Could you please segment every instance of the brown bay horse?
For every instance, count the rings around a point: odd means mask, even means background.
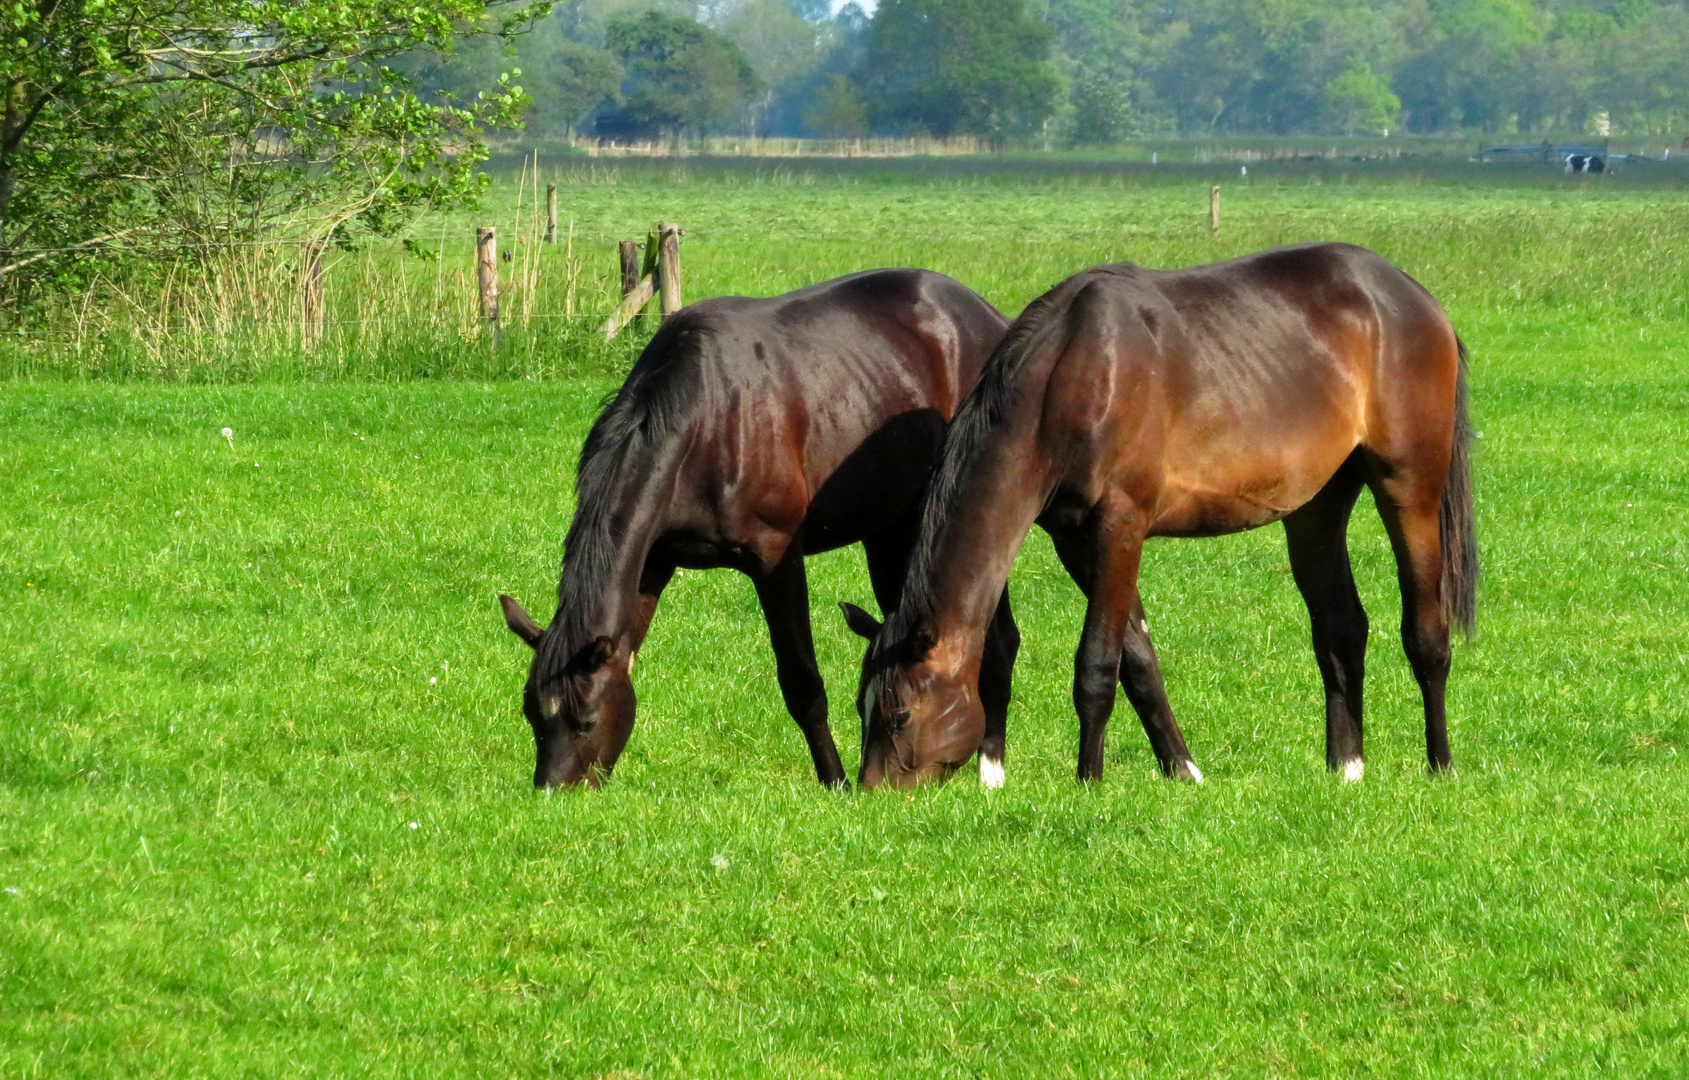
[[[1464,349],[1438,303],[1421,286],[1374,253],[1346,244],[1312,244],[1277,249],[1213,265],[1163,272],[1121,263],[1082,271],[1034,302],[1011,327],[949,431],[899,605],[882,628],[861,611],[846,612],[853,629],[871,638],[858,697],[865,725],[861,783],[906,785],[944,778],[976,751],[987,723],[979,699],[984,635],[1019,548],[1034,522],[1043,527],[1087,600],[1072,693],[1080,724],[1078,776],[1089,781],[1102,776],[1105,732],[1119,683],[1140,718],[1164,775],[1201,781],[1168,702],[1137,584],[1142,544],[1151,536],[1203,537],[1285,522],[1293,576],[1311,615],[1314,648],[1326,691],[1326,765],[1353,780],[1362,776],[1362,679],[1368,624],[1350,569],[1345,530],[1361,487],[1370,487],[1392,544],[1403,603],[1402,642],[1423,697],[1428,759],[1433,771],[1450,765],[1444,705],[1452,623],[1472,633],[1478,563],[1470,487]]]
[[[597,782],[609,774],[632,732],[636,703],[630,672],[663,590],[677,568],[731,567],[751,576],[768,626],[784,701],[807,741],[820,781],[835,786],[846,780],[827,721],[827,700],[814,653],[804,555],[863,542],[876,602],[887,612],[894,610],[919,521],[920,502],[938,460],[946,426],[1008,326],[1005,318],[979,296],[946,276],[917,269],[861,272],[770,299],[724,297],[690,305],[665,321],[588,433],[577,470],[576,509],[566,537],[556,616],[544,630],[511,597],[499,597],[508,627],[535,649],[522,704],[536,740],[535,786]],[[979,679],[991,729],[1002,732],[1017,638],[1002,588]]]

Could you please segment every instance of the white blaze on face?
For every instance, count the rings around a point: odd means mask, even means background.
[[[864,709],[862,718],[864,735],[865,737],[876,705],[877,695],[876,685],[878,678],[870,679],[864,693]]]
[[[542,715],[547,720],[556,718],[561,709],[561,698],[554,695],[541,698],[540,704]]]
[[[1364,776],[1364,761],[1359,758],[1348,760],[1344,767],[1344,782],[1356,782],[1362,780]]]
[[[988,789],[998,789],[1003,787],[1005,779],[1004,765],[1001,760],[981,754],[979,761],[979,775],[981,785]]]

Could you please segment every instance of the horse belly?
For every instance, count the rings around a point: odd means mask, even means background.
[[[1211,462],[1208,469],[1167,475],[1150,535],[1196,537],[1222,535],[1260,527],[1283,519],[1313,498],[1335,474],[1357,445],[1355,439],[1279,450],[1271,458],[1241,459],[1224,468]]]
[[[1177,537],[1211,537],[1249,530],[1280,520],[1294,509],[1245,495],[1226,496],[1211,492],[1183,492],[1166,502],[1157,515],[1149,535]]]
[[[875,532],[919,502],[936,464],[945,431],[945,416],[935,408],[909,410],[890,419],[863,440],[825,478],[811,500],[801,529],[805,552],[819,552],[854,543]]]

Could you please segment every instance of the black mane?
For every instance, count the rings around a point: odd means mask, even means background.
[[[1071,290],[1065,287],[1073,278],[1031,302],[1011,326],[983,368],[977,386],[961,404],[945,438],[941,459],[928,489],[916,545],[911,555],[904,591],[897,610],[889,618],[879,644],[885,648],[903,640],[919,617],[932,614],[936,604],[933,583],[943,527],[956,515],[961,482],[977,454],[1013,404],[1019,391],[1018,377],[1027,360],[1035,353],[1038,340],[1049,330]]]
[[[642,353],[623,385],[608,399],[585,439],[576,474],[574,515],[565,538],[557,615],[538,648],[538,670],[557,674],[593,634],[607,580],[614,573],[624,540],[610,528],[618,494],[625,490],[624,470],[631,458],[644,457],[682,433],[698,404],[697,362],[714,333],[714,326],[694,312],[684,311],[666,321]]]

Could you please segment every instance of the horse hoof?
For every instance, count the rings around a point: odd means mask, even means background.
[[[1361,781],[1364,776],[1364,761],[1360,758],[1353,758],[1346,762],[1343,768],[1343,778],[1346,783]]]
[[[1199,785],[1205,782],[1204,775],[1198,766],[1192,761],[1187,759],[1179,763],[1174,775],[1174,779],[1187,780]]]
[[[1005,779],[1004,765],[1002,760],[982,755],[979,759],[979,776],[981,785],[988,789],[999,789],[1003,787]]]

